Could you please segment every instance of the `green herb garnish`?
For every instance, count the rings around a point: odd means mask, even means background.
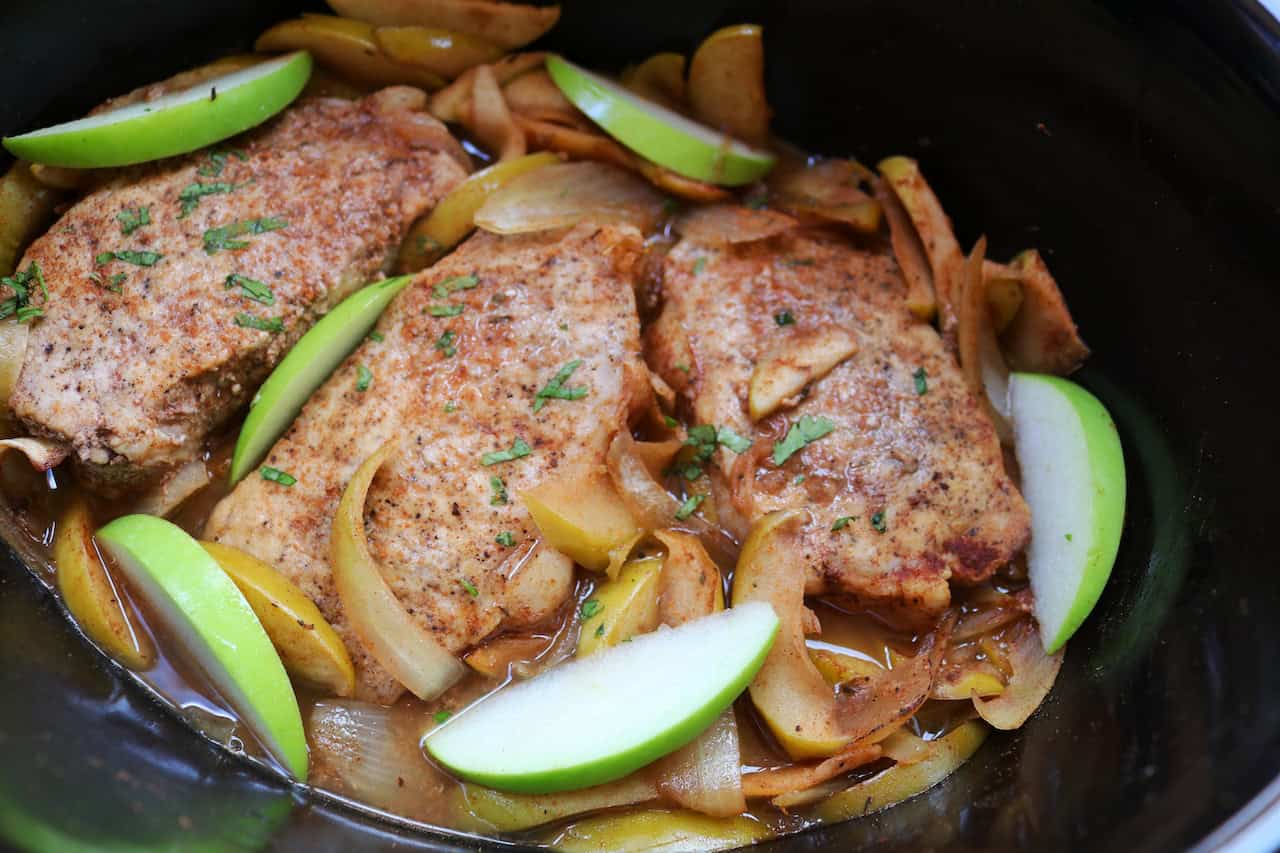
[[[781,262],[784,266],[792,268],[813,266],[815,262],[813,258],[805,258],[801,259],[786,259]]]
[[[603,605],[595,599],[589,599],[581,604],[580,613],[582,620],[590,619],[603,609]]]
[[[221,250],[237,250],[249,247],[248,241],[235,238],[248,235],[259,235],[267,232],[286,228],[288,224],[285,220],[275,217],[264,217],[262,218],[236,221],[224,226],[206,230],[203,234],[204,249],[210,256]]]
[[[452,717],[451,712],[445,711],[440,711],[434,712],[432,716],[434,721],[438,724],[442,724]]]
[[[198,174],[204,177],[216,177],[220,175],[224,168],[229,155],[233,155],[242,161],[247,161],[248,156],[244,151],[237,149],[214,149],[209,152],[210,163],[197,169]]]
[[[851,521],[856,520],[857,516],[841,516],[835,520],[830,529],[834,532],[841,530],[848,526]]]
[[[438,283],[433,288],[433,295],[441,299],[447,298],[450,294],[459,291],[473,289],[478,286],[478,279],[474,274],[465,276],[455,276]]]
[[[362,363],[357,366],[357,378],[355,387],[358,392],[364,392],[368,390],[371,385],[373,378],[372,372]]]
[[[705,500],[706,495],[692,495],[683,502],[675,514],[676,520],[685,520],[691,516]]]
[[[781,466],[794,454],[809,444],[831,433],[835,428],[835,424],[826,417],[803,415],[798,421],[792,424],[785,438],[779,442],[775,442],[772,458],[775,465]]]
[[[447,304],[436,304],[429,306],[428,311],[430,316],[438,318],[451,318],[461,315],[465,310],[465,304],[449,303]]]
[[[456,354],[456,342],[457,336],[455,332],[451,330],[445,330],[435,343],[433,348],[443,353],[443,357],[450,358]]]
[[[385,340],[384,336],[381,332],[374,330],[367,335],[368,339],[374,342],[382,342]]]
[[[682,362],[675,364],[675,368],[679,370],[687,375],[691,372],[691,367],[687,364]]]
[[[507,505],[509,501],[508,493],[502,478],[495,475],[490,475],[490,485],[493,493],[490,500],[490,505],[496,506]]]
[[[666,427],[673,429],[679,426],[679,421],[675,418],[669,415],[663,415],[663,420]]]
[[[774,315],[774,320],[777,325],[781,327],[795,324],[796,322],[794,315],[788,310],[784,310]]]
[[[583,386],[572,388],[565,388],[564,384],[583,363],[581,359],[575,359],[563,365],[551,380],[540,390],[536,392],[533,407],[535,414],[543,407],[548,399],[575,400],[581,399],[587,395],[588,389]]]
[[[605,624],[603,623],[599,624],[595,632],[594,636],[598,638],[603,636],[605,632]]]
[[[242,275],[233,273],[227,276],[224,285],[224,289],[229,289],[233,287],[240,287],[242,295],[246,298],[264,305],[272,306],[275,302],[274,293],[270,287],[262,282],[247,277]]]
[[[466,593],[474,598],[478,598],[479,592],[477,588],[466,578],[460,579],[460,583]]]
[[[37,261],[31,261],[26,270],[16,272],[11,276],[0,277],[0,286],[9,287],[14,295],[0,302],[0,320],[14,315],[18,323],[28,323],[44,314],[43,308],[32,305],[31,298],[38,287],[43,298],[43,305],[49,302],[49,293],[40,267]]]
[[[197,208],[202,198],[209,195],[220,194],[227,194],[248,185],[249,182],[238,184],[224,182],[202,183],[197,181],[188,185],[181,190],[178,197],[181,204],[181,209],[177,219],[184,219]]]
[[[115,260],[121,261],[144,267],[154,266],[164,255],[150,251],[121,250],[113,252],[111,251],[99,253],[95,258],[95,263],[100,266]]]
[[[447,401],[444,407],[445,413],[454,413],[457,409],[457,405],[455,401]]]
[[[884,511],[878,511],[872,515],[870,521],[872,527],[879,533],[885,533],[887,528],[886,524]]]
[[[516,540],[513,534],[508,531],[504,531],[495,536],[495,541],[502,546],[510,548],[516,544]]]
[[[695,262],[692,271],[694,275],[700,275],[705,268],[707,261],[706,257],[699,257]]]
[[[272,333],[278,333],[284,330],[283,318],[279,317],[269,318],[260,318],[243,312],[236,314],[234,321],[235,325]]]
[[[279,469],[267,466],[263,466],[259,471],[263,479],[274,482],[286,487],[294,485],[297,481],[295,477],[288,473]]]
[[[924,395],[928,389],[926,368],[920,367],[915,370],[912,375],[914,380],[915,390],[918,395]]]
[[[130,235],[141,226],[152,224],[149,212],[149,205],[137,208],[126,208],[117,213],[117,220],[121,223],[122,235]]]
[[[518,436],[514,441],[510,449],[492,452],[484,454],[481,459],[481,465],[490,466],[511,461],[525,457],[533,453],[530,445]]]

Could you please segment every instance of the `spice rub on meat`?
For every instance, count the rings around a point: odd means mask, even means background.
[[[252,473],[217,506],[205,531],[208,538],[243,549],[277,568],[308,594],[345,639],[357,667],[361,697],[391,702],[403,689],[366,653],[344,617],[330,571],[330,528],[340,496],[355,469],[388,439],[398,438],[399,448],[374,478],[366,504],[370,547],[398,601],[452,653],[469,647],[501,627],[534,624],[557,610],[573,590],[572,561],[540,543],[538,529],[518,499],[521,492],[549,477],[585,466],[602,467],[608,442],[648,393],[630,276],[641,247],[641,234],[631,227],[581,225],[571,230],[510,237],[479,233],[414,281],[388,308],[373,338],[362,344],[308,402],[300,416],[264,462],[297,478],[288,488]],[[535,396],[575,361],[579,364],[561,385],[568,399]]]
[[[909,622],[927,622],[950,604],[949,579],[970,583],[984,579],[1023,548],[1029,536],[1029,510],[1005,471],[997,435],[933,327],[913,319],[905,304],[906,288],[892,255],[855,248],[834,235],[797,230],[762,242],[718,247],[682,240],[664,260],[663,311],[647,333],[649,363],[678,391],[696,423],[730,427],[754,443],[739,455],[722,446],[711,474],[722,518],[740,537],[752,522],[778,508],[806,508],[811,518],[794,556],[806,564],[808,593],[845,597],[858,606],[876,605]]]
[[[410,224],[466,176],[467,157],[441,124],[426,114],[424,93],[398,86],[355,101],[320,99],[302,101],[262,128],[209,150],[117,172],[73,207],[27,251],[19,269],[39,268],[49,292],[35,323],[9,406],[32,433],[69,445],[87,484],[99,491],[118,492],[142,485],[197,457],[207,436],[240,409],[287,350],[315,320],[361,283],[381,275]]]

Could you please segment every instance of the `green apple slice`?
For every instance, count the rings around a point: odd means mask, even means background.
[[[97,543],[115,560],[129,583],[187,652],[271,753],[295,778],[305,781],[308,767],[307,745],[296,697],[278,654],[246,599],[228,576],[198,542],[174,524],[154,516],[134,514],[118,518],[96,532]]]
[[[584,788],[618,779],[693,740],[744,690],[764,661],[778,628],[779,620],[768,603],[754,602],[668,629],[662,629],[551,669],[531,680],[504,689],[427,735],[423,746],[436,761],[462,778],[506,792],[541,794]]]
[[[1121,536],[1125,508],[1126,480],[1123,454],[1115,424],[1101,402],[1074,382],[1048,375],[1017,373],[1011,377],[1009,389],[1017,457],[1022,477],[1022,489],[1032,515],[1032,537],[1028,553],[1029,574],[1035,601],[1035,613],[1046,652],[1051,654],[1060,649],[1084,621],[1097,602],[1113,568]]]
[[[192,88],[114,110],[4,139],[3,144],[13,155],[39,163],[62,167],[91,168],[124,166],[187,153],[226,139],[258,125],[284,109],[301,93],[310,76],[313,61],[307,52],[296,52],[203,82]]]
[[[321,319],[296,343],[256,393],[238,437],[229,474],[230,483],[234,485],[256,466],[297,416],[306,401],[370,331],[391,300],[412,280],[412,276],[399,276],[368,285],[347,298]]]
[[[768,173],[777,159],[771,153],[732,139],[665,107],[636,95],[620,84],[582,68],[558,56],[547,57],[547,68],[553,80],[567,98],[614,138],[643,157],[689,178],[721,185],[736,186],[753,182]]]

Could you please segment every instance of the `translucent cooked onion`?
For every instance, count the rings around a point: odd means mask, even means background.
[[[516,178],[489,197],[475,215],[476,226],[498,234],[520,234],[570,226],[587,219],[595,222],[626,222],[646,230],[654,225],[662,215],[663,198],[647,184],[617,167],[597,162],[575,162],[547,166]]]
[[[585,130],[591,128],[590,122],[563,94],[545,70],[538,70],[517,77],[502,88],[503,95],[511,112],[533,119],[560,124]]]
[[[370,551],[364,524],[364,504],[369,487],[376,472],[397,447],[398,441],[393,439],[382,446],[358,468],[346,487],[334,518],[331,539],[333,577],[346,615],[353,629],[371,655],[413,694],[425,700],[436,697],[464,675],[467,669],[406,611],[384,579]]]
[[[212,476],[205,462],[199,458],[181,467],[168,478],[142,495],[134,511],[138,513],[166,517],[188,498],[209,484]]]
[[[908,214],[896,194],[882,180],[876,179],[873,185],[876,198],[880,204],[889,229],[892,249],[907,285],[907,302],[909,310],[919,319],[927,322],[932,320],[937,310],[933,275],[925,249]]]
[[[1002,694],[990,699],[974,698],[973,703],[980,716],[988,723],[998,729],[1011,730],[1019,728],[1039,706],[1052,688],[1063,661],[1064,650],[1052,655],[1046,655],[1034,622],[1029,618],[1005,631],[1003,639],[1007,649],[1006,661],[1012,673]]]
[[[739,738],[733,708],[728,708],[713,724],[691,743],[662,759],[657,765],[659,790],[668,799],[684,807],[716,817],[727,817],[740,814],[746,810],[742,784]]]
[[[488,66],[479,66],[476,70],[469,109],[463,111],[463,123],[486,149],[496,155],[499,162],[505,162],[524,155],[527,148],[524,134],[513,119],[492,68]]]
[[[1008,267],[1019,276],[1022,285],[1023,299],[1002,337],[1002,345],[1009,362],[1016,370],[1064,375],[1071,373],[1086,359],[1090,351],[1081,338],[1057,284],[1038,252],[1029,250],[1018,255]]]
[[[808,221],[841,223],[863,233],[874,233],[879,230],[882,219],[881,203],[864,192],[860,185],[871,177],[871,173],[857,161],[842,159],[813,160],[796,151],[788,151],[783,161],[768,178],[770,203]]]
[[[429,109],[440,121],[459,123],[463,113],[471,100],[477,68],[470,68],[447,86],[432,95]],[[489,65],[499,85],[505,85],[520,76],[544,65],[547,54],[540,52],[530,52],[510,55]]]
[[[876,760],[882,756],[882,748],[877,744],[854,744],[828,759],[814,763],[799,763],[748,774],[741,779],[745,796],[752,798],[777,797],[807,790]]]
[[[712,205],[693,209],[678,219],[674,227],[686,239],[706,245],[727,245],[754,242],[784,233],[798,227],[799,223],[794,219],[781,213],[764,209],[755,210],[734,205]]]
[[[965,263],[962,278],[963,289],[957,308],[957,342],[961,367],[969,387],[982,401],[1003,444],[1011,445],[1013,437],[1008,405],[1009,369],[1000,350],[992,325],[986,294],[986,282],[983,275],[986,241],[984,236],[978,242]]]
[[[55,467],[65,459],[69,453],[69,449],[64,445],[42,439],[32,438],[12,438],[0,440],[0,454],[5,450],[16,450],[24,454],[35,469],[42,472],[47,471]]]

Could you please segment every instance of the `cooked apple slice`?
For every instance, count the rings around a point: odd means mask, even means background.
[[[418,25],[443,28],[481,38],[509,49],[518,48],[536,40],[552,28],[561,15],[559,5],[546,6],[485,0],[329,0],[329,5],[341,15],[381,26],[396,25]]]
[[[202,547],[215,559],[244,595],[281,656],[287,671],[305,683],[326,689],[338,696],[349,697],[355,692],[354,667],[343,642],[312,601],[295,585],[267,564],[236,548],[213,542],[201,542]]]
[[[58,588],[64,603],[80,628],[112,657],[128,668],[134,670],[146,670],[155,663],[155,651],[147,635],[135,629],[124,601],[103,566],[92,542],[93,528],[89,510],[82,498],[75,498],[58,520],[53,546],[53,554]]]
[[[720,29],[703,41],[694,54],[689,67],[688,98],[696,116],[711,126],[752,144],[762,144],[767,140],[770,111],[765,94],[763,32],[759,25],[739,24]]]
[[[96,540],[121,569],[132,590],[140,594],[151,611],[178,642],[181,651],[190,656],[283,767],[299,780],[306,780],[308,763],[307,746],[297,701],[282,662],[252,608],[230,578],[199,543],[174,524],[156,517],[136,514],[118,518],[97,531]]]
[[[1102,404],[1089,392],[1070,381],[1046,375],[1017,373],[1010,380],[1010,400],[1023,493],[1032,513],[1032,538],[1028,553],[1028,565],[1035,606],[1034,611],[1045,650],[1050,654],[1061,648],[1093,609],[1108,579],[1118,551],[1125,510],[1126,482],[1123,454],[1115,424]]]
[[[370,86],[411,85],[430,91],[441,89],[447,83],[443,77],[423,68],[397,63],[384,54],[375,40],[373,26],[363,21],[327,15],[304,13],[301,18],[279,22],[264,32],[255,43],[255,50],[269,51],[307,50],[323,66],[338,72],[345,77]]]
[[[636,523],[605,472],[593,470],[559,477],[518,493],[518,497],[525,506],[548,544],[588,569],[599,571],[608,568],[614,550],[631,544],[639,530]]]
[[[190,152],[235,135],[264,122],[291,103],[306,85],[313,65],[309,53],[296,52],[215,78],[186,90],[3,140],[5,147],[16,156],[44,164],[81,168],[110,167],[140,163]]]
[[[678,628],[637,636],[634,640],[554,668],[533,679],[502,690],[426,736],[423,746],[434,759],[462,778],[502,790],[530,793],[545,793],[582,788],[618,779],[693,740],[740,694],[761,666],[777,632],[778,620],[769,605],[758,602],[690,622]]]
[[[256,393],[238,437],[229,474],[230,483],[235,484],[255,467],[296,417],[303,404],[368,333],[389,303],[412,279],[408,275],[370,284],[346,299],[322,318],[297,342]]]
[[[576,653],[580,659],[638,636],[651,631],[658,626],[659,580],[663,567],[663,560],[655,556],[630,561],[624,564],[617,578],[603,583],[581,607],[583,617]]]
[[[376,27],[373,32],[374,39],[385,55],[396,62],[422,68],[451,80],[473,66],[495,61],[504,55],[502,48],[478,38],[444,29],[419,26]]]
[[[776,157],[771,153],[735,140],[631,92],[622,85],[553,55],[547,58],[547,68],[553,79],[570,101],[617,140],[643,157],[688,178],[726,186],[744,185],[762,177],[773,167]]]
[[[748,401],[750,417],[756,422],[773,413],[795,398],[807,385],[820,379],[856,352],[857,344],[851,332],[834,325],[801,331],[787,337],[763,355],[756,364],[750,379]]]
[[[705,853],[749,847],[771,837],[772,833],[765,824],[753,818],[741,815],[728,818],[717,818],[687,810],[648,809],[593,816],[574,822],[557,834],[551,842],[554,849],[574,853],[588,853],[607,850],[611,853],[651,853],[655,851],[697,850]]]

